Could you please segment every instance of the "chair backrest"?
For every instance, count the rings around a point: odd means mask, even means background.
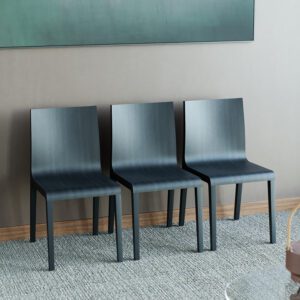
[[[89,107],[56,108],[34,109],[31,110],[31,171],[33,176],[41,174],[88,171],[101,171],[100,155],[99,134],[97,111],[95,106]]]
[[[246,159],[245,148],[245,132],[243,106],[243,100],[241,98],[237,99],[207,100],[184,101],[184,122],[185,126],[184,135],[184,164],[219,160]]]
[[[175,119],[173,102],[164,102],[162,103],[152,103],[111,105],[112,129],[112,170],[120,168],[145,166],[168,165],[177,165],[176,146]]]

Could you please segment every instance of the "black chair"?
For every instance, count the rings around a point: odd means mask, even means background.
[[[195,188],[196,217],[197,225],[197,248],[198,252],[203,251],[202,212],[202,199],[200,191],[201,185],[200,179],[196,176],[188,172],[181,169],[177,164],[176,148],[175,119],[174,110],[172,101],[164,103],[133,104],[119,105],[114,105],[111,107],[112,121],[112,176],[124,185],[131,190],[132,200],[133,233],[134,255],[135,260],[140,259],[139,234],[139,194],[144,192],[168,190],[168,205],[167,226],[172,226],[172,219],[174,190],[191,187]],[[113,231],[113,220],[114,204],[110,202],[110,221],[109,232]]]
[[[218,185],[227,184],[236,184],[235,201],[234,219],[238,220],[240,216],[240,210],[242,191],[242,185],[244,182],[267,181],[268,185],[269,220],[270,230],[270,243],[276,243],[275,212],[274,183],[275,179],[274,172],[250,162],[247,160],[245,150],[245,133],[244,124],[243,99],[226,99],[224,100],[185,101],[184,106],[185,130],[184,155],[183,160],[184,168],[198,176],[203,180],[208,183],[209,187],[210,229],[211,250],[216,250],[216,189]],[[179,225],[184,225],[185,203],[185,199],[182,199],[180,206],[180,218]]]
[[[116,229],[117,251],[117,260],[122,262],[122,227],[121,220],[122,216],[121,205],[121,191],[120,186],[101,173],[99,134],[97,110],[94,106],[92,107],[31,109],[31,185],[30,224],[30,241],[35,243],[36,237],[36,195],[38,190],[45,197],[46,201],[48,252],[49,271],[54,270],[55,266],[54,259],[53,214],[53,205],[54,201],[93,197],[93,234],[98,235],[99,196],[105,196],[110,195],[110,201],[114,202],[116,210]]]

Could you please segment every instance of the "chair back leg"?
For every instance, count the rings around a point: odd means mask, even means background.
[[[269,217],[270,237],[270,243],[276,243],[276,213],[275,194],[275,182],[273,179],[272,181],[268,181],[268,199]]]
[[[93,200],[93,235],[98,235],[99,227],[99,197],[94,197]]]
[[[37,191],[36,191],[31,182],[30,189],[30,242],[35,242],[36,240],[36,203]]]
[[[115,210],[115,201],[114,196],[109,196],[109,208],[108,225],[108,233],[110,234],[114,232],[114,226]]]
[[[185,217],[186,201],[187,189],[181,189],[180,194],[180,202],[179,219],[179,226],[184,226],[185,221]]]
[[[172,227],[173,223],[173,214],[174,198],[174,190],[168,190],[168,199],[167,216],[167,227]]]
[[[240,218],[241,201],[242,195],[242,187],[243,187],[242,183],[238,183],[240,184],[236,184],[235,197],[235,201],[234,216],[234,220],[239,220]]]

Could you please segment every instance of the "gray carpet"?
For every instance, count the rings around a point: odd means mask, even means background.
[[[276,266],[284,263],[287,218],[288,214],[284,212],[277,215],[277,235],[278,243],[274,246],[267,243],[269,238],[268,219],[267,215],[244,217],[239,221],[224,220],[218,221],[218,252],[211,252],[207,250],[203,253],[195,253],[196,245],[195,223],[191,222],[182,227],[165,228],[161,226],[141,229],[141,261],[132,261],[132,237],[131,230],[124,230],[123,241],[125,262],[121,263],[115,263],[116,256],[114,235],[102,234],[97,237],[89,235],[74,235],[55,238],[56,264],[56,272],[47,272],[47,256],[46,239],[41,239],[34,243],[30,243],[26,241],[13,241],[0,244],[0,297],[4,299],[224,299],[224,290],[227,282],[236,278],[241,274],[272,265]],[[205,248],[209,248],[209,230],[208,222],[204,222]],[[300,221],[298,216],[296,222]]]

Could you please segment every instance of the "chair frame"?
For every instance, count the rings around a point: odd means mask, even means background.
[[[134,191],[133,185],[125,179],[118,175],[118,171],[113,169],[113,155],[111,155],[112,159],[111,166],[111,176],[116,180],[126,187],[131,191],[132,216],[133,232],[133,244],[134,260],[140,260],[140,255],[139,216],[139,211],[140,193]],[[203,252],[203,236],[202,203],[202,185],[200,181],[200,185],[194,186],[195,202],[196,223],[197,239],[197,252]],[[166,226],[171,228],[173,217],[174,194],[174,190],[171,186],[168,190],[168,198],[167,219]],[[114,224],[114,202],[110,200],[109,205],[109,219],[108,230],[111,234],[113,232]],[[113,106],[111,106],[111,121],[113,124]],[[186,194],[187,188],[182,190],[186,192],[181,192],[181,198]],[[112,137],[112,150],[113,148],[113,130],[111,131]],[[177,161],[177,156],[176,159],[176,166],[180,168]],[[150,102],[145,104],[151,104]],[[175,126],[174,128],[175,132],[176,130]],[[139,105],[144,105],[142,104],[136,104]]]
[[[30,242],[36,242],[36,214],[37,192],[39,191],[44,198],[46,202],[46,214],[47,234],[48,256],[48,261],[49,271],[53,271],[55,269],[54,246],[54,229],[53,206],[56,201],[64,201],[71,200],[79,198],[65,199],[57,200],[47,199],[47,195],[43,191],[43,190],[35,180],[33,175],[31,167],[30,181]],[[110,202],[114,202],[115,212],[116,234],[117,256],[117,262],[123,262],[122,237],[122,212],[121,193],[121,189],[119,188],[119,192],[112,195],[107,194],[103,193],[101,195],[93,197],[93,227],[92,231],[93,235],[98,235],[99,229],[99,196],[109,196]],[[32,167],[32,145],[30,153],[31,161],[31,165]],[[31,136],[31,146],[32,144],[32,134]],[[98,172],[101,173],[101,167]],[[99,145],[100,148],[100,142]]]
[[[214,251],[217,249],[217,238],[216,233],[217,227],[216,214],[217,192],[217,188],[220,184],[212,184],[210,178],[199,172],[191,167],[189,167],[189,163],[186,162],[185,150],[186,148],[186,101],[185,100],[184,105],[184,131],[183,129],[184,137],[183,164],[183,168],[192,173],[200,177],[204,181],[208,184],[209,192],[209,214],[210,232],[211,250]],[[276,224],[275,191],[275,179],[270,179],[272,180],[267,180],[268,196],[269,227],[270,239],[270,244],[276,243]],[[234,216],[234,220],[239,220],[240,218],[241,203],[243,183],[250,182],[264,181],[262,180],[249,180],[245,181],[235,182],[235,193]],[[183,226],[185,221],[186,197],[186,193],[182,189],[183,196],[180,200],[179,222],[179,226]],[[232,99],[210,100],[207,101],[219,101],[238,100],[242,101],[242,99]],[[231,184],[229,183],[223,183],[226,184]]]

